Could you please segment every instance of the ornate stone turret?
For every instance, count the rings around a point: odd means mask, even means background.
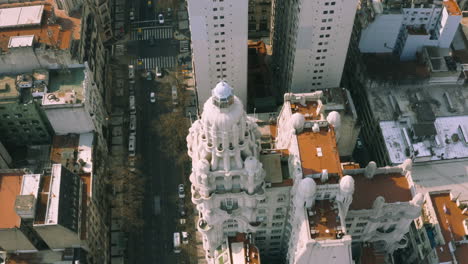
[[[200,216],[198,229],[202,234],[204,247],[207,252],[208,261],[212,260],[215,249],[225,241],[225,233],[238,232],[252,232],[261,224],[257,222],[257,203],[265,197],[264,182],[265,172],[262,165],[259,161],[260,143],[258,129],[256,123],[247,116],[239,99],[233,94],[233,90],[225,81],[218,83],[212,91],[212,95],[205,104],[201,118],[193,123],[187,138],[188,153],[192,160],[192,172],[190,179],[192,186],[192,200],[197,206]]]

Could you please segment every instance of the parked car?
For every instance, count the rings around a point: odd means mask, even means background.
[[[178,206],[178,210],[181,217],[185,217],[186,215],[184,201],[181,199],[179,199]]]
[[[163,14],[160,13],[158,16],[158,18],[159,24],[164,24],[164,18]]]
[[[183,184],[179,184],[178,187],[178,192],[179,198],[183,198],[181,199],[185,198],[185,193],[184,186]]]
[[[135,19],[135,13],[133,9],[134,8],[132,8],[129,13],[129,18],[132,23]]]
[[[182,234],[182,243],[184,244],[188,244],[189,242],[188,236],[188,232],[183,232],[185,231],[181,232]]]
[[[155,93],[153,92],[151,92],[150,95],[150,101],[151,103],[155,103],[156,101]]]
[[[146,73],[146,80],[147,80],[151,81],[152,79],[152,75],[151,71],[148,70]]]

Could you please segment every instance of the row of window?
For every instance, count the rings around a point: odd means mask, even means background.
[[[256,240],[261,241],[266,240],[266,237],[262,236],[258,236],[257,235]],[[270,239],[273,240],[277,239],[281,239],[281,236],[270,236]],[[258,235],[258,232],[257,233]],[[270,244],[271,246],[271,243]]]

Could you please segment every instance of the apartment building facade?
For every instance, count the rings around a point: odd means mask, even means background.
[[[248,1],[206,0],[188,0],[188,10],[192,44],[193,64],[199,105],[202,105],[211,95],[211,90],[219,81],[223,80],[229,83],[234,90],[234,94],[247,106],[247,61],[248,17]]]
[[[344,66],[358,1],[309,1],[293,0],[291,1],[277,1],[273,2],[274,10],[274,29],[272,33],[273,55],[273,70],[275,79],[274,83],[279,91],[299,93],[308,92],[318,89],[334,88],[339,87]]]
[[[264,37],[268,37],[270,35],[271,15],[272,6],[271,4],[271,0],[249,0],[248,21],[248,35],[249,39],[256,39]]]

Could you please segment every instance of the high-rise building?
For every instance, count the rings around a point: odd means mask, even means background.
[[[247,104],[247,61],[248,11],[248,1],[208,0],[188,0],[188,7],[189,19],[191,34],[193,58],[193,62],[198,100],[200,104],[204,103],[211,95],[211,90],[220,80],[224,80],[228,82],[234,90],[234,94],[245,104]]]
[[[325,112],[326,105],[321,101],[323,91],[303,94],[286,94],[283,107],[279,113],[247,116],[239,99],[233,95],[232,90],[226,82],[220,82],[212,91],[213,95],[205,104],[201,118],[193,123],[187,138],[189,155],[192,159],[192,173],[190,177],[193,201],[199,213],[197,228],[202,235],[203,244],[209,264],[214,263],[226,252],[226,241],[231,241],[241,233],[246,233],[267,263],[310,263],[314,260],[325,263],[350,263],[354,260],[360,260],[359,255],[354,256],[351,251],[352,245],[360,252],[365,247],[379,257],[385,257],[408,242],[407,233],[412,220],[418,217],[421,211],[422,195],[413,195],[414,186],[411,179],[411,161],[407,160],[402,166],[378,168],[373,161],[364,169],[353,163],[340,163],[336,136],[347,128],[340,125],[340,115],[337,111]]]
[[[272,34],[273,56],[274,60],[273,67],[274,84],[278,91],[300,93],[320,89],[335,88],[340,86],[341,79],[351,34],[358,0],[342,1],[329,0],[331,1],[291,0],[292,1],[277,1],[273,2],[275,16]]]

